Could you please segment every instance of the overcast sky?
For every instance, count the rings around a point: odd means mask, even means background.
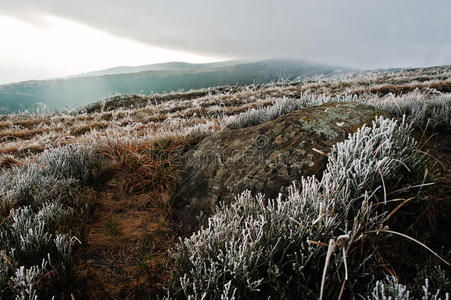
[[[311,61],[361,68],[413,67],[451,64],[451,1],[447,0],[226,0],[129,0],[125,1],[105,0],[0,0],[0,83],[36,78],[55,77],[120,65],[137,65],[166,61],[183,60],[193,62],[208,62],[218,60],[240,58],[250,59],[284,57],[298,58]]]

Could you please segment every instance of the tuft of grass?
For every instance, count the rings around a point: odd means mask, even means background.
[[[166,190],[170,190],[175,184],[177,179],[172,160],[174,153],[178,153],[179,148],[183,146],[183,142],[178,141],[168,138],[163,138],[139,143],[125,143],[121,141],[109,141],[107,146],[101,149],[102,153],[111,161],[115,162],[115,169],[127,170],[127,178],[123,178],[123,190],[125,194],[139,194],[151,190],[157,189],[161,191]]]

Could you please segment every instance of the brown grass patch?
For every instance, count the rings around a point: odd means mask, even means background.
[[[162,122],[166,120],[168,118],[167,115],[154,115],[149,117],[144,120],[144,123],[148,123],[152,122],[156,123],[158,122]]]
[[[13,140],[18,139],[27,140],[32,138],[45,132],[44,131],[43,129],[29,129],[31,130],[6,131],[0,132],[0,139],[6,139]]]
[[[12,127],[12,123],[10,122],[0,122],[0,130],[3,130]]]
[[[42,124],[50,124],[50,122],[49,120],[37,119],[25,119],[23,120],[22,120],[14,122],[14,125],[18,125],[22,127],[27,128],[33,127]]]
[[[105,121],[109,121],[113,120],[113,115],[110,111],[109,113],[106,113],[102,114],[100,118]]]
[[[77,252],[78,273],[85,283],[85,289],[79,291],[79,296],[91,299],[134,299],[160,295],[170,280],[171,264],[168,253],[169,248],[177,241],[177,235],[172,200],[172,192],[176,183],[176,160],[170,155],[175,151],[186,151],[187,143],[182,140],[162,139],[143,143],[126,143],[115,141],[109,142],[101,151],[110,163],[104,176],[107,183],[99,196],[85,246]]]
[[[374,87],[367,89],[361,89],[354,91],[355,94],[360,95],[367,92],[377,94],[383,96],[391,93],[395,95],[405,94],[413,91],[416,89],[420,89],[427,88],[434,89],[438,91],[443,93],[447,93],[451,92],[451,79],[446,81],[438,82],[427,82],[412,84],[397,85],[393,84],[383,85]]]
[[[98,130],[107,128],[108,126],[109,125],[105,122],[94,122],[81,126],[74,126],[70,128],[70,134],[75,136],[82,135],[94,129],[98,129]]]
[[[0,170],[3,169],[8,169],[14,167],[19,167],[23,165],[23,162],[10,155],[4,155],[0,156]]]
[[[36,154],[42,152],[46,149],[46,145],[39,143],[21,143],[13,142],[15,143],[0,145],[0,154],[8,154],[21,157],[25,156],[29,156],[31,154]]]

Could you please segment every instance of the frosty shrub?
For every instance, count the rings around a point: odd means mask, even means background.
[[[21,266],[16,270],[11,279],[10,288],[16,291],[16,299],[27,300],[29,299],[32,300],[38,299],[36,284],[48,271],[50,267],[49,262],[50,259],[43,259],[41,264],[39,265],[32,266],[28,268]]]
[[[304,92],[299,98],[282,98],[277,100],[273,105],[257,109],[253,108],[236,116],[231,117],[227,124],[228,127],[235,129],[256,125],[275,119],[292,111],[320,105],[332,102],[338,103],[345,102],[358,102],[376,107],[376,109],[387,112],[396,117],[400,118],[405,115],[408,120],[424,128],[427,124],[430,126],[447,128],[451,127],[451,98],[450,94],[436,95],[429,100],[425,94],[417,90],[405,95],[397,96],[391,95],[382,99],[375,99],[348,95],[337,97],[332,97],[324,95],[317,95]]]
[[[87,184],[91,181],[95,179],[102,167],[102,161],[98,156],[92,147],[84,145],[75,144],[71,144],[66,146],[54,149],[50,151],[45,151],[41,156],[41,164],[40,173],[43,175],[52,176],[59,179],[74,179],[83,184]]]
[[[425,266],[420,267],[417,274],[417,278],[415,280],[415,288],[414,292],[419,298],[426,299],[450,299],[451,285],[451,281],[447,275],[445,269],[438,265],[433,260],[429,259],[425,264]]]
[[[323,176],[332,177],[329,179],[339,186],[347,187],[350,191],[352,199],[357,198],[366,192],[372,192],[386,181],[390,182],[391,188],[396,188],[405,178],[402,174],[408,173],[408,180],[416,179],[416,176],[421,179],[424,173],[424,168],[428,158],[424,155],[420,155],[413,150],[417,147],[417,143],[413,138],[409,136],[411,132],[411,125],[406,122],[405,118],[400,122],[382,118],[380,117],[374,122],[372,127],[364,126],[354,134],[351,135],[344,141],[335,145],[328,157],[327,169]]]
[[[33,165],[31,166],[27,166],[22,169],[9,172],[0,177],[0,182],[4,184],[0,188],[0,194],[2,213],[7,215],[10,208],[25,205],[30,205],[37,206],[51,199],[70,197],[70,193],[78,182],[73,179],[60,179],[50,176],[41,175],[41,173],[38,166]]]
[[[230,120],[227,126],[234,129],[257,125],[277,118],[295,110],[302,109],[315,106],[319,106],[325,103],[334,102],[349,102],[354,98],[348,96],[339,98],[337,97],[332,98],[324,96],[313,95],[305,91],[299,98],[283,98],[277,101],[271,106],[258,109],[251,109],[241,114]]]
[[[376,282],[374,287],[372,291],[370,299],[375,300],[406,300],[413,299],[410,294],[406,286],[398,283],[395,277],[388,277],[384,280],[381,280]]]
[[[430,286],[430,279],[426,277],[423,282],[416,294],[418,295],[413,295],[414,293],[408,287],[397,282],[397,279],[393,277],[387,276],[384,280],[380,280],[376,282],[369,298],[369,299],[374,300],[407,300],[411,299],[432,300],[446,300],[450,299],[450,294],[446,291],[442,291],[439,289],[432,290]]]
[[[96,178],[102,168],[102,162],[91,147],[76,145],[71,145],[44,152],[36,161],[27,163],[22,167],[9,170],[0,176],[0,197],[1,211],[0,218],[1,222],[0,233],[0,291],[4,298],[35,299],[40,295],[51,296],[42,287],[51,288],[50,282],[64,278],[65,273],[70,269],[72,249],[76,238],[71,236],[71,232],[79,226],[76,216],[84,206],[81,202],[83,189]]]
[[[430,99],[425,99],[424,95],[417,91],[407,95],[396,98],[391,98],[373,103],[376,108],[384,110],[397,116],[405,115],[412,121],[423,128],[427,126],[442,128],[451,128],[451,94],[437,95]]]
[[[69,198],[77,185],[85,185],[93,181],[101,171],[103,167],[102,161],[96,154],[92,147],[75,144],[64,147],[48,150],[41,154],[38,161],[25,164],[22,168],[10,170],[0,176],[0,206],[5,214],[7,213],[10,207],[25,205],[37,205],[50,200]]]
[[[386,217],[384,210],[375,208],[375,203],[384,204],[386,192],[401,183],[398,179],[400,169],[409,172],[420,169],[426,158],[414,150],[418,142],[408,137],[411,127],[404,120],[400,122],[378,117],[371,127],[365,126],[334,147],[328,155],[329,161],[320,181],[313,177],[302,178],[300,189],[293,185],[285,198],[281,195],[276,199],[267,199],[262,195],[253,196],[247,191],[236,197],[236,201],[229,206],[220,206],[205,226],[188,238],[182,239],[173,254],[176,262],[174,277],[169,292],[169,298],[208,299],[236,299],[259,298],[263,295],[285,298],[325,299],[336,298],[345,278],[351,288],[359,280],[368,275],[375,258],[370,256],[357,260],[351,259],[351,249],[370,233],[385,228],[383,222]],[[403,183],[415,180],[416,176],[407,176]]]

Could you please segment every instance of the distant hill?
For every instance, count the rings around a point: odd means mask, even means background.
[[[36,81],[28,81],[0,86],[0,114],[9,113],[31,109],[38,103],[44,103],[50,109],[75,108],[117,94],[128,94],[135,93],[146,94],[168,92],[172,91],[196,89],[228,85],[246,85],[254,83],[258,84],[265,83],[281,79],[293,79],[299,76],[305,77],[320,74],[332,74],[347,69],[324,65],[307,63],[299,60],[276,59],[242,63],[232,61],[208,64],[192,64],[177,62],[136,67],[121,67],[79,75],[72,78],[68,78]]]
[[[197,64],[182,62],[173,62],[153,64],[148,65],[136,66],[122,66],[110,68],[103,70],[95,71],[67,77],[67,78],[71,78],[91,76],[98,76],[129,73],[134,73],[148,71],[188,71],[209,70],[233,66],[241,63],[245,63],[245,61],[235,60],[230,61]]]

